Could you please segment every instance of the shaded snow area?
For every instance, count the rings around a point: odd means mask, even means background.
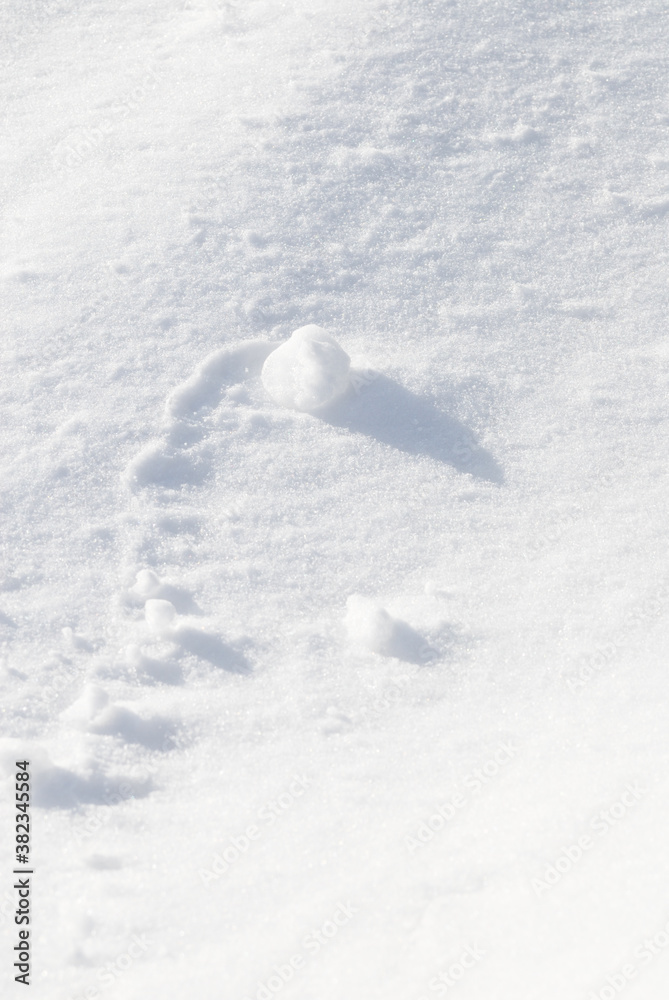
[[[25,995],[14,979],[14,761],[29,759],[32,788],[31,989],[35,1000],[425,1000],[438,995],[465,1000],[664,1000],[669,986],[669,725],[669,468],[669,10],[662,0],[293,0],[2,0],[1,15],[0,463],[0,818],[0,976],[4,997]]]

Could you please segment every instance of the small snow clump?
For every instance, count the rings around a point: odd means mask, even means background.
[[[345,393],[349,385],[350,358],[329,333],[315,325],[307,325],[296,330],[289,339],[268,356],[263,366],[261,376],[264,387],[274,401],[285,407],[305,412],[315,412],[330,404]]]

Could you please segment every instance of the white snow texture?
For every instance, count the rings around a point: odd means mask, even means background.
[[[1,5],[0,472],[0,996],[41,1000],[451,1000],[666,1000],[668,986],[669,674],[669,402],[669,17],[665,0],[224,0],[7,0]],[[30,990],[15,980],[15,763],[30,760],[32,893]]]

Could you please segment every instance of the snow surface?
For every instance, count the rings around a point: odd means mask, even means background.
[[[415,1000],[441,994],[468,1000],[666,998],[669,981],[667,647],[669,640],[668,411],[669,21],[666,3],[569,0],[295,0],[126,0],[4,0],[0,44],[2,240],[0,665],[3,781],[0,909],[3,995],[20,995],[12,976],[12,761],[29,756],[34,789],[34,998],[202,1000]],[[260,380],[263,366],[299,326],[324,328],[351,357],[348,392],[320,413],[289,409],[273,401]]]

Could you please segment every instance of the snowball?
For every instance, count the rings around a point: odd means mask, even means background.
[[[61,718],[81,728],[86,728],[90,722],[107,706],[109,699],[107,694],[100,686],[93,684],[87,684],[79,698],[61,713]]]
[[[286,407],[306,412],[313,412],[327,405],[345,393],[349,384],[350,358],[326,331],[315,325],[308,325],[295,331],[290,338],[268,356],[263,366],[261,376],[264,387],[274,401]]]
[[[431,651],[421,636],[405,622],[392,617],[387,611],[370,599],[356,593],[347,599],[347,610],[344,621],[349,638],[352,642],[378,654],[418,663],[423,661]]]
[[[162,635],[170,632],[173,623],[176,617],[176,610],[174,606],[170,601],[159,599],[151,599],[146,601],[145,610],[145,615],[146,621],[151,631],[158,635]]]
[[[78,650],[92,651],[94,648],[93,644],[84,637],[74,632],[72,628],[68,626],[61,630],[64,640],[71,649]]]
[[[375,652],[382,653],[386,650],[392,641],[394,621],[385,609],[377,605],[371,600],[360,595],[355,594],[348,597],[345,623],[349,637],[352,641]]]
[[[136,582],[130,589],[130,593],[139,598],[148,598],[160,588],[160,579],[151,569],[143,569],[138,572],[136,576]]]

